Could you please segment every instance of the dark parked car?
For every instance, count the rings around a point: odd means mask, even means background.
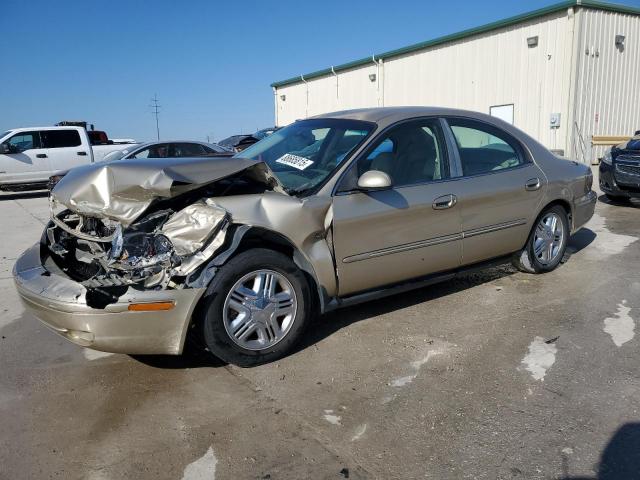
[[[240,152],[280,129],[279,127],[272,127],[259,130],[253,134],[247,135],[233,135],[219,142],[220,145],[235,152]]]
[[[629,141],[613,147],[607,151],[600,164],[599,171],[599,182],[601,190],[605,193],[608,198],[615,201],[625,201],[631,198],[640,198],[640,129]]]

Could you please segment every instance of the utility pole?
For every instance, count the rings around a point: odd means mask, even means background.
[[[149,106],[152,110],[152,112],[155,116],[156,123],[157,137],[158,142],[160,138],[159,131],[159,113],[161,106],[158,102],[157,95],[158,94],[154,94],[154,96],[151,100],[152,104]]]

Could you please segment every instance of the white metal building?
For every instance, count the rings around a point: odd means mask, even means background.
[[[460,108],[490,113],[511,122],[536,138],[549,148],[562,151],[568,156],[587,162],[600,158],[607,144],[617,143],[619,139],[610,137],[629,136],[640,129],[640,9],[587,0],[569,0],[552,6],[469,30],[274,83],[275,122],[279,127],[313,115],[339,110],[376,106],[427,105]]]

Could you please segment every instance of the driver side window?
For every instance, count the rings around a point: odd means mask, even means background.
[[[399,187],[431,182],[448,178],[448,166],[441,127],[437,120],[425,120],[421,121],[405,123],[389,130],[370,152],[358,162],[357,169],[358,177],[367,171],[375,170],[387,173],[390,177],[394,187]]]
[[[17,153],[27,151],[27,150],[40,148],[40,138],[38,132],[22,132],[15,135],[5,142],[6,145],[7,143],[12,151]]]

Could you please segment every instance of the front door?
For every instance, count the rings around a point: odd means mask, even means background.
[[[436,118],[403,123],[391,129],[358,159],[344,177],[333,200],[334,247],[340,295],[343,296],[458,267],[461,259],[461,231],[460,214],[455,197],[451,195],[450,167],[441,124]],[[360,191],[357,186],[357,180],[365,171],[375,170],[387,173],[392,179],[392,188],[381,191]]]
[[[39,131],[23,131],[15,134],[2,143],[9,147],[9,153],[4,154],[0,154],[0,182],[7,184],[29,183],[48,180],[50,168],[47,148],[42,148]]]
[[[462,264],[467,265],[512,253],[523,248],[540,207],[547,179],[537,165],[529,158],[520,143],[506,132],[486,123],[468,119],[448,119],[458,149],[462,172],[462,177],[458,179],[455,191],[461,215],[463,235]]]

